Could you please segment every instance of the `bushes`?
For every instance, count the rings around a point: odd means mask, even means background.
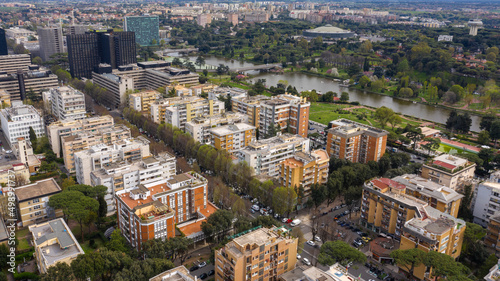
[[[17,280],[30,280],[28,279],[35,280],[39,280],[40,278],[40,276],[34,273],[28,272],[25,272],[21,273],[14,273],[14,279]]]

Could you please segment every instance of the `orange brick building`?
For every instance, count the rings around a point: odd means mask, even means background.
[[[308,133],[309,117],[310,103],[304,98],[286,94],[274,97],[270,100],[261,102],[259,116],[259,126],[260,134],[264,136],[267,134],[270,129],[271,124],[274,124],[276,131],[285,131],[289,125],[291,133],[299,135],[303,137],[307,137]]]
[[[378,161],[385,153],[388,132],[384,130],[365,125],[345,119],[341,119],[330,122],[331,129],[328,130],[327,144],[326,148],[329,155],[341,159],[346,159],[355,162],[366,163],[370,161]]]
[[[143,243],[149,240],[158,239],[167,239],[175,236],[175,225],[182,224],[190,231],[186,236],[200,232],[201,228],[197,230],[187,227],[191,223],[195,224],[201,227],[201,222],[214,212],[217,208],[207,201],[207,180],[200,175],[194,172],[187,172],[187,173],[176,175],[169,179],[138,186],[138,188],[128,191],[118,192],[115,196],[118,214],[118,226],[121,230],[123,235],[132,246],[140,250]]]

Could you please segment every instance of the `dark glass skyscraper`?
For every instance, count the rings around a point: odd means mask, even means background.
[[[70,72],[73,77],[82,77],[91,78],[93,69],[101,63],[109,64],[112,68],[116,68],[120,66],[129,64],[136,63],[136,50],[135,37],[133,32],[113,32],[112,30],[105,31],[93,31],[78,35],[67,35],[68,54],[70,67]]]
[[[8,50],[6,38],[5,30],[0,28],[0,55],[8,55]]]
[[[130,17],[125,17],[124,30],[127,31],[135,32],[135,39],[138,44],[142,46],[146,46],[155,45],[159,44],[160,40],[159,31],[159,18],[156,16],[132,16]]]

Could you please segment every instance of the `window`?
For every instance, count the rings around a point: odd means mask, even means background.
[[[38,198],[36,199],[35,200],[34,198],[33,203],[37,203],[41,200]]]

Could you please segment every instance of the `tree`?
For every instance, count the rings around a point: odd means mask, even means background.
[[[386,125],[391,119],[394,115],[395,114],[393,110],[384,106],[382,106],[375,111],[374,117],[380,124],[382,128],[385,128]]]
[[[38,65],[42,65],[43,61],[39,56],[37,56],[32,59],[32,63]]]
[[[347,92],[342,92],[340,97],[340,101],[343,102],[345,102],[349,101],[349,93]]]
[[[359,65],[354,63],[355,64],[351,64],[351,66],[349,66],[347,70],[347,74],[351,77],[357,74],[361,71],[361,69]]]
[[[432,267],[431,275],[438,278],[452,278],[456,277],[460,278],[466,278],[466,274],[468,270],[464,265],[460,263],[455,261],[452,257],[442,253],[435,251],[429,251],[425,256],[423,262],[424,266]],[[461,280],[467,280],[463,279]]]
[[[360,251],[352,247],[344,241],[336,240],[338,241],[330,241],[326,242],[322,245],[320,249],[320,253],[318,257],[318,262],[323,265],[327,265],[330,266],[337,262],[345,266],[350,262],[354,262],[363,263],[366,261],[366,256]]]
[[[421,128],[415,127],[408,125],[407,128],[407,132],[406,137],[407,137],[413,142],[412,146],[414,151],[416,149],[416,145],[423,137]]]
[[[310,186],[310,195],[311,193],[310,199],[315,208],[319,207],[327,198],[327,194],[326,187],[323,185],[316,183]]]
[[[493,121],[491,124],[489,132],[491,139],[493,139],[495,144],[495,147],[496,149],[497,141],[500,137],[500,120],[496,119],[498,120]]]
[[[486,130],[482,130],[478,135],[478,142],[484,145],[491,143],[489,142],[491,141],[489,132]]]
[[[305,244],[306,240],[302,231],[299,227],[294,227],[291,232],[291,235],[294,237],[298,238],[298,244],[297,249],[298,253],[300,253],[302,252],[304,247],[304,242]]]
[[[37,136],[33,128],[33,127],[30,126],[29,129],[29,139],[32,144],[33,147],[36,147],[37,145]]]
[[[371,82],[370,78],[365,75],[363,76],[359,79],[359,82],[358,82],[362,89],[363,89]]]
[[[61,186],[62,190],[66,190],[69,186],[75,185],[76,182],[75,181],[73,177],[71,176],[67,178],[62,181]]]
[[[487,259],[480,267],[477,273],[477,276],[479,280],[481,280],[489,273],[490,269],[498,263],[498,258],[494,255],[496,254],[491,254]]]
[[[430,138],[425,138],[424,141],[428,143],[422,145],[423,150],[427,150],[427,151],[430,156],[430,152],[439,149],[440,145],[441,142],[439,138],[434,138],[428,137]]]
[[[399,249],[392,252],[391,256],[397,264],[399,266],[403,268],[408,272],[410,276],[413,276],[414,269],[423,263],[426,253],[418,248],[410,248],[412,249],[403,250]]]
[[[127,253],[128,251],[127,243],[125,239],[121,234],[121,230],[119,229],[115,229],[112,234],[111,233],[110,239],[111,240],[106,243],[106,248],[107,248],[112,251],[116,251],[120,252]]]
[[[384,71],[382,67],[378,66],[376,67],[375,67],[373,75],[378,77],[379,79],[384,77]]]
[[[183,65],[183,64],[179,58],[177,57],[175,57],[172,62],[172,65],[180,67],[184,66]]]
[[[267,132],[265,136],[266,139],[269,138],[276,136],[278,130],[275,126],[274,122],[271,122],[268,127],[267,130]]]
[[[201,228],[205,235],[208,237],[215,235],[218,241],[220,237],[224,236],[227,231],[229,231],[232,227],[233,214],[229,211],[225,210],[221,210],[219,209],[206,220],[207,221],[202,222]]]
[[[293,188],[289,187],[280,186],[280,187],[275,188],[272,195],[273,209],[275,212],[281,215],[288,214],[294,209],[297,203],[297,194]]]
[[[57,264],[48,268],[46,273],[41,276],[40,280],[43,281],[64,281],[73,280],[75,279],[72,268],[66,263],[58,262]],[[84,255],[79,255],[82,256]]]
[[[195,64],[199,66],[200,69],[205,63],[206,63],[204,57],[200,55],[201,56],[198,56],[195,62]]]

